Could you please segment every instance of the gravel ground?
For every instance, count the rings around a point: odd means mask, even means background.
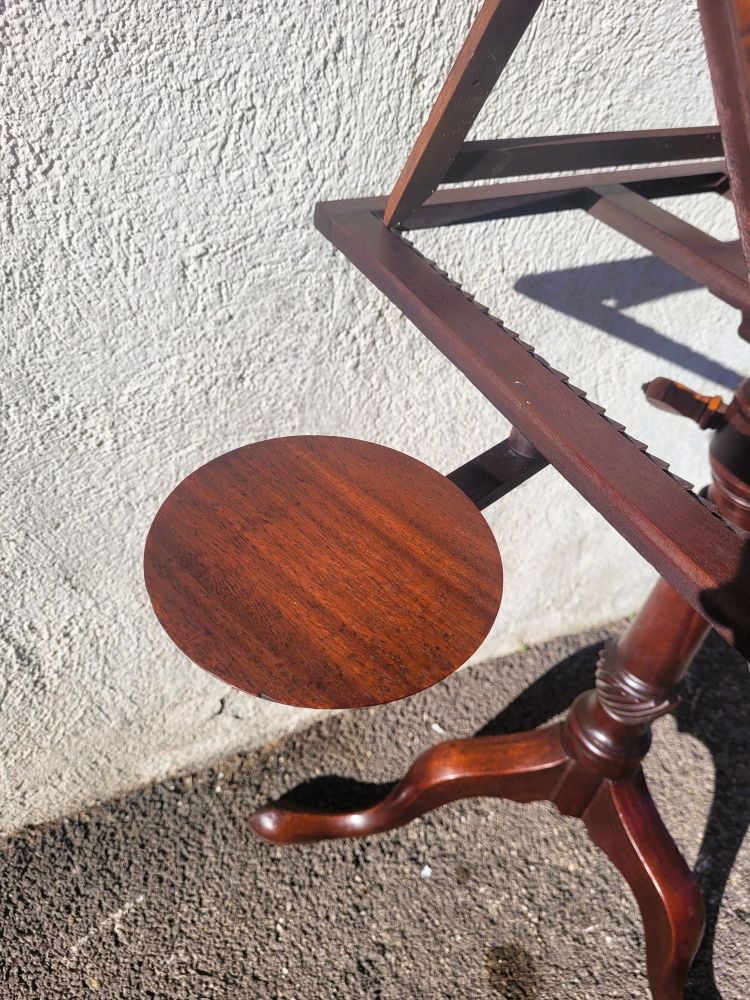
[[[602,630],[560,640],[466,670],[407,702],[332,717],[279,743],[225,762],[210,771],[158,784],[55,825],[21,832],[0,853],[0,876],[4,913],[0,981],[1,1000],[43,1000],[99,997],[120,1000],[252,1000],[345,997],[389,1000],[483,998],[646,998],[640,917],[622,879],[588,843],[580,822],[563,818],[546,804],[521,806],[488,799],[454,803],[395,832],[364,840],[277,849],[253,838],[244,819],[260,804],[294,787],[300,800],[361,806],[377,790],[363,783],[385,783],[400,775],[415,755],[440,739],[533,727],[559,714],[577,691],[591,685],[597,649],[609,632]],[[746,664],[712,636],[691,671],[689,689],[675,719],[660,720],[646,768],[651,789],[678,844],[698,870],[709,905],[709,931],[685,995],[694,1000],[745,1000],[750,994],[750,848],[743,840],[750,812],[750,681]]]

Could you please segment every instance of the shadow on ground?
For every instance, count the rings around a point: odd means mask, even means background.
[[[714,796],[695,868],[706,903],[706,931],[686,992],[686,1000],[723,1000],[713,975],[713,949],[724,890],[750,824],[750,677],[745,661],[728,651],[718,636],[712,634],[702,655],[693,663],[684,697],[675,714],[679,730],[700,740],[711,753],[716,773]],[[517,697],[511,704],[475,733],[479,736],[509,734],[541,726],[564,711],[577,696],[589,688],[601,643],[582,648],[558,663]],[[314,778],[292,790],[285,798],[310,807],[323,802],[336,809],[358,809],[371,805],[393,788],[394,782],[384,784],[364,783],[336,776]],[[716,658],[725,656],[723,668],[718,674]]]
[[[385,792],[419,752],[441,739],[530,728],[560,715],[578,692],[592,685],[595,658],[608,630],[567,638],[466,670],[405,703],[332,717],[272,747],[239,757],[202,774],[152,786],[89,814],[14,837],[0,856],[0,879],[4,910],[0,996],[21,1000],[86,997],[139,998],[370,998],[627,998],[647,996],[639,916],[622,879],[586,840],[582,825],[543,805],[520,806],[483,798],[449,806],[397,831],[368,839],[281,849],[254,840],[244,820],[257,806],[286,792],[317,807],[360,807]],[[750,683],[746,664],[713,635],[695,662],[676,721],[661,720],[647,769],[651,789],[675,838],[697,870],[708,902],[708,933],[685,994],[692,1000],[739,1000],[750,995],[750,851],[743,841],[750,813]]]

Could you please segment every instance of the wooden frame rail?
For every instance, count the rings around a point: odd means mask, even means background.
[[[520,432],[657,570],[724,636],[744,652],[750,652],[750,590],[747,586],[746,539],[717,514],[712,504],[691,492],[691,486],[668,472],[668,466],[627,435],[621,425],[609,420],[601,407],[590,401],[501,322],[398,234],[382,225],[382,199],[320,203],[316,210],[316,226],[420,329]],[[440,192],[416,216],[417,225],[439,225],[447,219],[481,217],[483,200],[493,216],[557,210],[555,203],[562,194],[585,211],[603,197],[591,188],[608,188],[622,172],[611,172],[589,187],[573,187],[571,181],[540,181],[492,186],[484,191]],[[640,172],[636,184],[657,183],[663,192],[721,190],[723,175],[711,164],[702,172],[681,173],[679,166]],[[700,270],[690,259],[691,276],[713,281],[717,264],[709,259]]]
[[[628,164],[653,164],[714,158],[724,156],[720,130],[715,126],[688,128],[475,141],[464,142],[446,173],[443,183],[457,183],[531,174],[558,173]]]

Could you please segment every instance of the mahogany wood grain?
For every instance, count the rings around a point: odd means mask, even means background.
[[[628,168],[549,178],[515,180],[467,187],[440,188],[404,222],[401,228],[406,231],[465,224],[477,221],[496,220],[580,209],[590,203],[590,188],[599,185],[622,184],[650,199],[666,198],[714,191],[723,196],[728,182],[725,162],[722,158],[703,162]],[[381,195],[317,203],[315,211],[315,222],[318,229],[328,237],[333,218],[355,212],[371,213],[382,219],[387,199]]]
[[[231,685],[273,701],[317,708],[360,707],[398,699],[430,686],[460,667],[482,642],[496,617],[502,592],[502,565],[494,536],[479,510],[453,482],[414,459],[380,445],[338,437],[302,436],[263,441],[222,455],[187,477],[162,504],[148,535],[145,557],[145,579],[154,610],[169,636],[192,660]]]
[[[640,624],[637,617],[620,643],[603,651],[595,689],[578,697],[564,724],[515,735],[447,741],[424,753],[383,801],[358,813],[324,813],[280,801],[259,811],[249,821],[256,834],[275,843],[299,843],[350,836],[365,836],[397,827],[443,804],[470,796],[492,796],[520,802],[550,800],[565,815],[582,817],[590,836],[623,874],[639,903],[645,931],[648,975],[654,1000],[681,1000],[687,972],[703,933],[704,909],[697,883],[665,827],[647,790],[640,763],[650,744],[650,722],[671,706],[674,683],[684,674],[706,628],[702,618],[662,581],[648,601]],[[634,676],[646,686],[633,684]]]
[[[640,905],[646,937],[648,975],[654,1000],[679,1000],[703,930],[703,905],[695,880],[659,817],[640,768],[656,718],[675,707],[682,678],[711,621],[739,649],[750,652],[750,554],[747,542],[634,441],[489,312],[386,227],[420,228],[581,208],[637,241],[742,310],[746,337],[750,312],[746,268],[733,245],[721,244],[644,199],[710,189],[726,193],[728,171],[746,261],[750,253],[750,0],[698,0],[722,134],[713,129],[461,143],[537,9],[541,0],[486,0],[390,197],[317,206],[315,223],[513,423],[530,448],[518,454],[506,441],[455,472],[452,478],[482,506],[550,462],[665,576],[619,642],[602,650],[593,689],[577,697],[564,724],[524,734],[447,742],[425,753],[384,801],[362,812],[326,814],[277,802],[250,819],[256,833],[278,843],[294,843],[385,831],[452,800],[482,794],[523,801],[549,799],[563,814],[582,817],[591,837],[623,874]],[[406,695],[435,682],[467,658],[490,626],[500,598],[501,563],[484,520],[453,483],[407,458],[356,441],[303,438],[261,443],[220,458],[188,478],[165,503],[150,534],[145,569],[152,601],[168,632],[195,660],[236,686],[286,702],[332,708],[377,703]],[[750,392],[745,385],[730,406],[711,447],[714,501],[725,518],[742,528],[750,527]],[[642,161],[662,142],[675,157],[726,152],[724,161],[440,192],[423,204],[446,177],[461,181],[522,170]]]
[[[698,0],[698,7],[711,77],[713,93],[730,177],[735,212],[745,260],[750,271],[750,3],[746,0]]]
[[[726,243],[695,227],[620,184],[591,187],[593,198],[587,209],[588,213],[652,252],[684,274],[703,284],[714,294],[742,311],[750,311],[750,292],[746,265],[741,251],[734,242]]]
[[[690,664],[703,643],[710,629],[709,624],[665,580],[659,580],[654,586],[642,608],[617,642],[617,670],[627,669],[628,673],[644,684],[667,690],[674,688],[681,683]]]
[[[489,399],[536,448],[696,610],[745,655],[750,655],[750,566],[745,555],[745,540],[703,505],[683,482],[658,466],[657,461],[622,433],[622,425],[615,424],[539,357],[510,330],[416,250],[400,234],[388,229],[369,211],[337,211],[334,203],[319,207],[316,220],[333,244],[402,310],[405,316]],[[709,591],[716,595],[710,606],[704,600]]]
[[[682,160],[699,160],[723,155],[721,134],[717,126],[555,136],[471,141],[463,143],[444,179],[445,183],[457,183],[495,178],[554,172],[565,172],[641,163],[659,163]]]
[[[408,218],[442,182],[471,126],[530,23],[542,0],[485,0],[421,132],[394,187],[385,210],[385,225],[392,226],[403,224]]]
[[[464,798],[478,796],[494,796],[522,802],[550,799],[569,759],[561,741],[561,728],[559,724],[544,729],[512,736],[492,736],[442,742],[419,757],[406,775],[382,802],[361,812],[334,814],[297,808],[282,801],[257,812],[250,820],[252,829],[267,840],[280,843],[297,843],[354,836],[365,836],[395,828],[442,805]]]
[[[607,781],[602,783],[583,817],[591,839],[623,874],[639,905],[645,929],[647,972],[654,1000],[681,1000],[690,965],[700,944],[704,927],[704,904],[695,879],[663,823],[639,768],[633,775],[615,782]]]

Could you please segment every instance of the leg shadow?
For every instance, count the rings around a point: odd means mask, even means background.
[[[750,823],[750,798],[747,791],[750,786],[750,676],[747,663],[716,634],[711,633],[688,673],[685,695],[676,712],[676,719],[679,729],[701,741],[711,753],[715,768],[714,795],[695,870],[706,903],[706,929],[703,941],[693,965],[685,995],[686,1000],[722,1000],[714,975],[714,949],[717,926],[726,885]]]
[[[596,643],[578,650],[558,663],[529,686],[502,711],[475,733],[476,736],[490,736],[510,734],[540,727],[567,710],[578,695],[593,687],[597,660],[603,643]]]
[[[396,785],[396,781],[384,783],[368,783],[337,775],[325,775],[306,781],[283,795],[283,802],[303,808],[335,812],[361,811],[374,805],[387,795]]]
[[[715,768],[714,795],[695,870],[706,904],[706,932],[691,971],[685,994],[686,1000],[723,1000],[715,980],[713,959],[716,930],[726,885],[750,823],[750,798],[746,792],[750,784],[750,676],[747,663],[716,634],[712,632],[694,661],[687,676],[685,694],[675,713],[679,730],[701,741],[711,753]],[[477,736],[503,735],[536,728],[565,712],[576,696],[593,686],[596,662],[602,643],[588,645],[555,665],[477,732]],[[375,804],[393,788],[396,782],[375,784],[328,774],[305,782],[284,796],[284,800],[303,807],[340,812],[359,810]]]

